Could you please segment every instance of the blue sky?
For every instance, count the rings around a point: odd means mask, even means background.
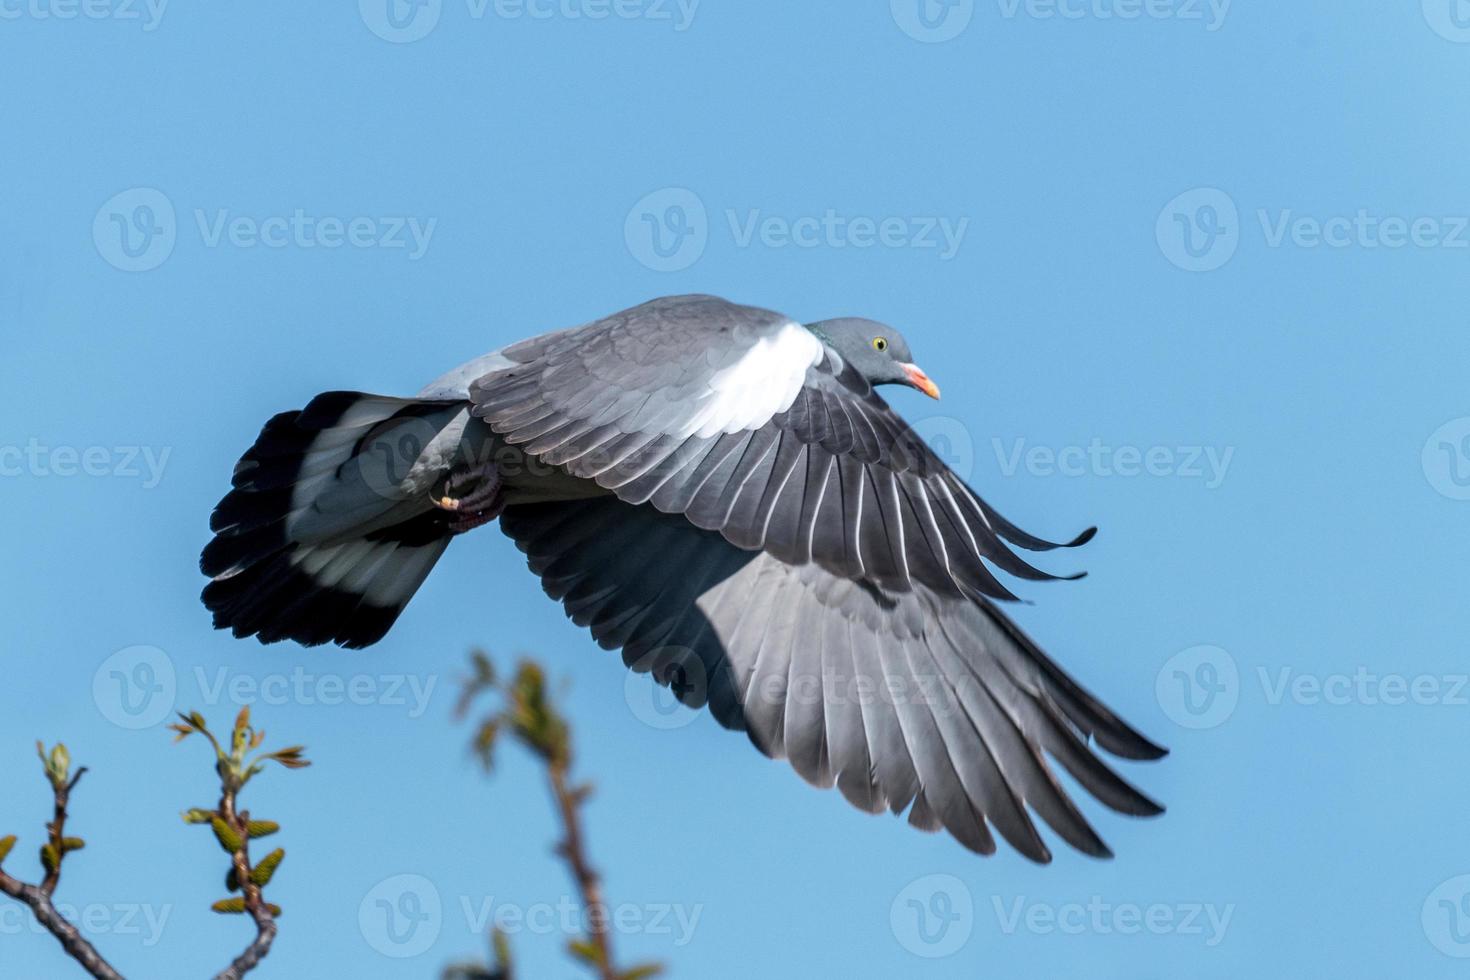
[[[270,773],[247,791],[256,815],[281,821],[288,858],[272,889],[286,916],[263,976],[424,977],[479,949],[487,910],[510,918],[525,976],[570,975],[560,914],[570,892],[538,771],[514,751],[489,782],[472,766],[450,708],[469,647],[537,655],[566,683],[584,773],[599,785],[586,817],[610,901],[625,911],[619,958],[665,960],[674,976],[1459,976],[1470,950],[1470,783],[1463,778],[1470,468],[1466,82],[1470,82],[1470,8],[1461,0],[1368,4],[1089,0],[826,4],[561,0],[219,5],[0,0],[0,387],[0,540],[5,543],[4,681],[0,691],[0,828],[23,836],[7,867],[28,875],[48,802],[31,741],[63,739],[91,771],[75,795],[74,828],[90,845],[69,862],[60,894],[124,974],[184,978],[218,970],[248,939],[245,924],[207,911],[221,891],[218,850],[175,814],[210,799],[211,771],[199,745],[173,746],[157,724],[168,707],[197,708],[222,724],[245,702],[272,737],[308,744],[314,769]],[[260,647],[210,631],[196,565],[210,510],[263,419],[329,388],[408,394],[449,366],[513,339],[689,290],[713,292],[804,319],[860,314],[898,324],[946,395],[937,406],[908,391],[893,397],[1004,514],[1045,536],[1101,525],[1097,541],[1047,567],[1092,572],[1082,583],[1027,584],[1016,617],[1064,665],[1173,754],[1124,772],[1170,809],[1152,822],[1082,804],[1119,856],[1101,863],[1064,851],[1045,869],[1006,852],[987,860],[816,791],[704,717],[670,712],[546,600],[509,542],[491,529],[457,542],[387,641],[364,653]],[[25,979],[78,973],[9,902],[0,906],[0,975]]]

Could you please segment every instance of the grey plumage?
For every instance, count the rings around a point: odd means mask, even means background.
[[[1165,754],[1073,681],[1005,617],[993,600],[1014,598],[991,568],[1028,580],[1055,578],[1020,558],[1010,546],[1036,551],[1082,544],[1091,530],[1063,546],[1022,532],[976,496],[878,396],[875,384],[907,382],[937,395],[897,334],[867,320],[827,321],[804,328],[782,315],[705,296],[663,298],[596,322],[514,344],[447,374],[412,402],[341,394],[315,428],[269,426],[218,511],[204,570],[216,578],[205,597],[219,624],[260,638],[366,645],[383,635],[428,570],[415,561],[400,577],[407,591],[378,587],[371,605],[347,587],[378,575],[351,565],[359,553],[381,562],[409,545],[431,565],[448,539],[496,516],[553,598],[601,644],[750,740],[815,785],[833,787],[863,811],[903,813],[922,830],[945,829],[972,851],[991,853],[996,833],[1034,861],[1051,858],[1031,813],[1085,854],[1110,853],[1055,779],[1049,759],[1114,811],[1147,816],[1161,809],[1102,763],[1088,742],[1127,759],[1153,759]],[[485,473],[498,502],[481,517],[452,513],[449,489],[474,483]],[[420,440],[400,438],[408,423],[428,429]],[[330,610],[329,630],[301,610]],[[378,455],[392,476],[371,476]],[[359,607],[374,613],[358,627],[353,617]]]

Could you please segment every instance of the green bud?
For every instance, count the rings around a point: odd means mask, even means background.
[[[248,822],[247,827],[248,836],[253,839],[266,837],[272,835],[280,830],[280,825],[273,821],[259,821],[253,820]]]
[[[213,820],[215,815],[213,811],[201,808],[192,808],[180,814],[186,824],[209,824]]]
[[[663,970],[659,964],[644,964],[633,968],[621,974],[617,980],[644,980],[662,974]]]
[[[278,848],[261,860],[251,871],[250,879],[253,884],[263,887],[269,883],[285,855],[284,850]]]
[[[41,847],[40,852],[40,858],[44,868],[49,873],[54,872],[59,866],[60,861],[56,850],[52,844],[48,843]]]
[[[62,852],[67,853],[83,849],[86,845],[84,839],[76,837],[67,837],[62,839]]]
[[[574,956],[593,966],[603,966],[603,957],[602,952],[592,941],[584,939],[579,939],[568,942],[568,950]]]
[[[8,835],[0,839],[0,863],[2,863],[9,854],[17,841],[16,835]]]
[[[233,854],[239,850],[243,842],[236,831],[220,817],[214,816],[211,821],[212,828],[222,848],[228,853]]]
[[[245,904],[245,900],[242,896],[241,897],[228,898],[217,901],[211,906],[212,910],[221,914],[242,914],[246,911]]]

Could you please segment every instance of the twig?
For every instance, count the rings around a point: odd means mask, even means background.
[[[54,795],[53,820],[47,824],[48,842],[43,849],[44,877],[39,885],[25,884],[0,869],[0,891],[29,907],[36,919],[61,945],[65,952],[92,976],[101,980],[122,980],[121,976],[81,934],[77,928],[57,911],[51,898],[60,880],[62,863],[66,855],[82,846],[80,839],[64,837],[70,793],[88,769],[81,767],[68,779],[69,758],[63,745],[58,745],[49,756],[41,749],[41,755]],[[14,844],[14,837],[7,837],[0,845],[0,861]]]
[[[235,720],[227,750],[208,728],[202,716],[195,712],[179,715],[180,721],[170,726],[179,741],[197,732],[213,746],[221,789],[220,801],[214,810],[192,809],[182,814],[186,823],[211,825],[219,845],[230,856],[229,889],[240,892],[242,897],[220,899],[211,908],[222,914],[249,914],[256,927],[256,935],[247,947],[213,980],[238,980],[257,966],[269,952],[277,933],[278,907],[265,901],[262,892],[286,854],[278,848],[257,863],[250,861],[249,840],[274,834],[279,828],[273,821],[253,821],[248,811],[238,810],[237,799],[241,789],[272,760],[291,770],[308,766],[301,745],[251,756],[264,742],[264,732],[251,728],[249,708],[243,708]]]
[[[269,952],[277,932],[277,926],[270,909],[262,898],[261,888],[252,881],[252,867],[248,856],[249,834],[249,811],[235,813],[235,793],[228,790],[222,795],[219,812],[239,836],[241,843],[231,856],[236,882],[242,882],[246,913],[250,915],[257,928],[256,938],[231,963],[229,967],[217,974],[213,980],[238,980],[257,966]]]
[[[78,929],[56,910],[49,895],[38,886],[24,884],[0,870],[0,891],[27,905],[39,923],[58,940],[65,952],[97,980],[123,980],[122,975],[117,972],[80,933]]]
[[[563,825],[564,837],[556,850],[567,862],[581,894],[582,903],[589,917],[589,938],[598,953],[593,962],[597,969],[600,980],[618,980],[618,974],[613,965],[609,925],[601,890],[600,876],[591,865],[585,851],[581,822],[580,805],[590,793],[590,787],[571,788],[568,783],[570,762],[552,759],[548,763],[548,777]]]
[[[568,864],[588,920],[588,937],[575,939],[569,945],[571,953],[594,970],[599,980],[640,980],[661,973],[659,965],[647,964],[625,971],[617,969],[612,952],[610,921],[602,893],[600,877],[587,856],[580,808],[592,792],[589,784],[574,785],[571,773],[573,756],[570,726],[547,694],[544,672],[533,661],[523,660],[509,682],[502,682],[487,654],[477,651],[472,654],[473,675],[465,680],[455,714],[462,717],[481,693],[496,692],[503,704],[480,722],[470,744],[487,771],[493,768],[495,750],[500,734],[507,731],[544,762],[564,835],[555,850]],[[508,980],[511,970],[508,947],[498,932],[493,936],[496,963],[487,970],[476,972],[474,967],[457,967],[445,977]]]

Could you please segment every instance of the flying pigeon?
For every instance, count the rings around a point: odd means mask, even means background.
[[[1056,578],[1023,561],[1009,546],[1038,551],[1084,544],[1093,529],[1062,546],[1025,533],[982,501],[878,395],[876,386],[899,383],[939,397],[897,330],[867,319],[841,318],[804,325],[781,314],[704,295],[664,297],[587,324],[521,341],[460,366],[409,399],[334,391],[270,420],[235,469],[232,490],[215,509],[201,563],[214,624],[240,637],[361,648],[381,640],[454,538],[496,520],[571,619],[692,707],[706,706],[723,727],[744,731],[758,749],[868,812],[892,811],[923,831],[946,830],[969,850],[991,855],[997,833],[1034,862],[1052,857],[1027,808],[1070,844],[1090,856],[1112,855],[1056,779],[1054,761],[1108,808],[1130,815],[1156,815],[1163,809],[1113,772],[1088,742],[1126,759],[1156,759],[1166,754],[1074,681],[1003,613],[995,601],[1014,599],[995,571],[1033,581]]]

